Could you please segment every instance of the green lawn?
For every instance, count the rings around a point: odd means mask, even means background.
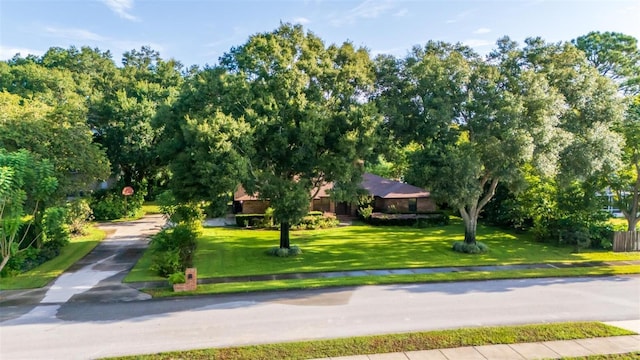
[[[271,257],[265,254],[267,249],[278,245],[279,232],[266,230],[249,230],[237,228],[206,228],[199,240],[194,263],[200,278],[248,275],[348,270],[482,265],[623,260],[640,260],[640,254],[586,250],[576,254],[571,247],[559,247],[533,242],[528,235],[517,235],[500,229],[478,226],[478,239],[489,245],[491,249],[489,253],[481,255],[467,255],[453,252],[450,247],[454,241],[463,239],[463,228],[460,221],[454,220],[450,226],[423,229],[408,227],[374,227],[366,225],[357,225],[331,229],[310,231],[292,231],[291,244],[299,245],[304,253],[300,256],[288,258]],[[146,253],[125,281],[155,280],[160,279],[148,270],[150,260]]]
[[[44,286],[64,272],[69,267],[87,254],[106,237],[106,232],[94,227],[89,227],[87,235],[72,238],[70,242],[61,251],[60,255],[51,260],[46,262],[31,270],[14,277],[6,278],[0,278],[0,290],[8,290],[38,288]]]
[[[219,294],[264,291],[309,289],[351,286],[416,283],[424,283],[464,281],[528,278],[569,277],[605,276],[632,274],[640,274],[640,265],[622,265],[620,266],[600,266],[556,269],[552,268],[538,269],[509,270],[493,271],[476,271],[424,274],[397,274],[391,275],[338,277],[310,279],[275,280],[262,281],[234,282],[214,284],[200,284],[195,291],[175,293],[171,287],[143,290],[155,298],[168,297]]]
[[[224,359],[228,360],[245,359],[303,359],[336,357],[363,354],[382,354],[387,353],[497,344],[509,344],[531,342],[580,339],[611,336],[630,335],[635,333],[596,322],[583,322],[581,323],[565,323],[461,329],[359,337],[249,346],[240,347],[207,349],[113,358],[114,359]]]

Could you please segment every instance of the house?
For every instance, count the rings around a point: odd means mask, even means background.
[[[421,213],[436,211],[436,205],[428,191],[412,185],[388,179],[365,172],[361,186],[373,197],[372,207],[374,212]],[[319,189],[314,189],[312,193],[315,194],[310,204],[310,211],[321,211],[327,213],[334,213],[338,215],[356,215],[357,211],[356,204],[334,201],[330,198],[329,191],[333,187],[333,183],[326,183]],[[250,195],[240,186],[234,194],[234,213],[259,214],[263,213],[269,205],[268,201],[259,200],[255,195]]]

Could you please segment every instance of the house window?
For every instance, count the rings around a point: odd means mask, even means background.
[[[326,197],[322,197],[324,198],[321,198],[321,211],[325,212],[329,212],[330,210],[330,198]]]
[[[408,210],[411,212],[417,212],[417,198],[412,198],[408,200]]]

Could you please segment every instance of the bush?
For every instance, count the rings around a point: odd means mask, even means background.
[[[43,217],[43,227],[44,237],[43,248],[45,244],[56,254],[50,258],[57,256],[59,250],[69,242],[70,238],[70,233],[68,225],[66,224],[67,212],[65,207],[50,207],[45,210]]]
[[[85,228],[89,221],[93,220],[93,213],[88,200],[86,199],[75,199],[67,204],[67,208],[66,223],[69,227],[70,233],[78,235],[85,234]]]
[[[96,191],[93,195],[90,204],[95,220],[113,220],[133,216],[142,206],[144,202],[144,191],[135,192],[134,195],[125,197],[121,194],[119,189],[114,188],[114,189]]]
[[[191,267],[193,262],[193,256],[197,245],[198,229],[192,224],[181,223],[170,229],[163,230],[152,238],[149,250],[152,254],[152,261],[151,270],[164,277],[177,272],[184,271],[187,267]]]
[[[330,228],[335,227],[339,225],[339,220],[333,215],[323,216],[321,212],[320,215],[314,214],[312,216],[310,212],[310,215],[305,216],[300,222],[292,227],[292,229],[297,230],[303,230],[305,229],[310,230]]]
[[[177,273],[173,273],[168,276],[168,281],[170,285],[179,284],[185,283],[186,281],[184,272],[175,272]]]
[[[613,237],[614,229],[610,224],[603,222],[595,221],[587,224],[568,218],[551,220],[538,224],[534,227],[534,237],[537,241],[559,245],[570,245],[574,246],[578,249],[587,248],[611,249]]]
[[[443,212],[432,212],[434,213],[418,214],[395,214],[397,215],[389,214],[371,216],[363,220],[370,225],[379,226],[411,226],[422,227],[443,226],[449,224],[449,216]]]
[[[485,244],[481,242],[477,241],[473,244],[469,244],[463,241],[454,242],[452,249],[457,252],[465,253],[470,254],[478,254],[485,253],[489,251],[489,247]]]
[[[301,249],[297,246],[293,245],[289,249],[277,247],[270,248],[267,252],[268,255],[280,257],[287,257],[301,255],[302,253]]]
[[[253,227],[259,227],[259,226],[262,222],[264,218],[264,214],[237,214],[235,217],[237,226],[242,227],[252,226]]]
[[[178,249],[155,253],[152,257],[152,261],[150,269],[155,272],[159,275],[165,277],[169,275],[183,270],[187,267],[183,267],[180,261],[180,255]]]
[[[367,206],[359,208],[358,211],[358,213],[362,219],[369,219],[372,215],[373,211],[373,207],[371,205],[367,205]]]

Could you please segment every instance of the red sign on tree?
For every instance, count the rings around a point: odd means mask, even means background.
[[[130,196],[134,194],[134,190],[131,186],[127,186],[122,189],[122,195],[126,196]]]

